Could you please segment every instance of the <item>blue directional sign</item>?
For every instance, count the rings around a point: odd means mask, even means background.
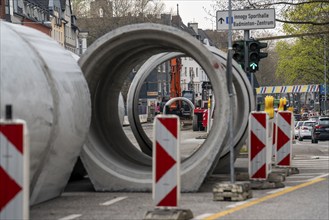
[[[328,95],[329,93],[329,87],[327,84],[326,89],[324,84],[323,84],[321,84],[319,89],[320,93],[321,94],[325,94],[325,90]]]

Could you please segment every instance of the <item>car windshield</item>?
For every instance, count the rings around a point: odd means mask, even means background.
[[[298,121],[296,125],[296,128],[298,128],[302,125],[303,121]]]
[[[312,127],[315,123],[316,122],[304,122],[304,126]]]
[[[327,119],[321,119],[319,120],[319,124],[324,125],[329,125],[329,118]]]

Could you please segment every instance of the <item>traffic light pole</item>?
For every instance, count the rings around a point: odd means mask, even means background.
[[[229,19],[228,42],[227,73],[227,84],[230,101],[230,109],[233,110],[234,106],[233,87],[233,83],[232,62],[233,53],[232,42],[232,20],[233,19]],[[229,111],[228,127],[229,133],[229,139],[228,143],[230,151],[230,180],[233,185],[235,182],[234,158],[234,154],[233,137],[234,139],[233,132],[233,111]],[[232,18],[232,9],[231,0],[229,0],[228,11],[228,17]]]

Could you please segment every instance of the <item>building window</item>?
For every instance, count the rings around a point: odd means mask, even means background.
[[[184,74],[185,72],[185,78],[187,75],[187,67],[185,67]]]
[[[99,10],[99,15],[102,19],[103,15],[103,9],[101,7]]]
[[[196,77],[198,77],[198,67],[196,67]]]

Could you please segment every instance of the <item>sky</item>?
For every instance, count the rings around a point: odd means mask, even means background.
[[[203,8],[205,8],[208,10],[213,10],[210,4],[214,4],[215,0],[162,0],[166,7],[165,12],[169,12],[171,8],[174,15],[176,15],[177,11],[177,4],[179,4],[179,12],[180,16],[182,19],[183,23],[187,25],[189,23],[193,22],[198,23],[198,27],[202,29],[216,29],[215,19],[213,17],[213,22],[211,22],[211,20],[204,18],[206,17],[210,18],[211,17],[207,14]],[[215,14],[215,12],[212,13]]]

